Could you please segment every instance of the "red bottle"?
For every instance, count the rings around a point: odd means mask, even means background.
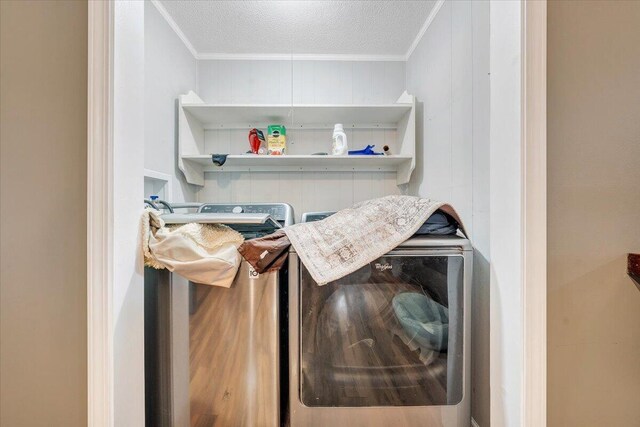
[[[251,152],[254,154],[259,154],[260,146],[265,140],[263,133],[258,129],[254,129],[256,128],[250,130],[248,137],[250,144]]]

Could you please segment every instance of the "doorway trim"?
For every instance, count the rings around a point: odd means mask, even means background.
[[[509,374],[520,377],[518,396],[521,425],[535,427],[546,425],[546,6],[546,1],[521,1],[515,4],[520,10],[521,21],[516,34],[520,41],[521,64],[520,99],[520,173],[511,177],[520,183],[518,225],[520,250],[505,261],[509,262],[516,256],[519,269],[515,286],[520,285],[521,299],[517,308],[521,328],[516,334],[522,341],[520,366],[524,369]],[[114,231],[113,186],[114,179],[113,156],[113,126],[114,2],[91,0],[88,6],[88,141],[87,310],[88,364],[88,425],[95,427],[110,427],[114,425],[114,385],[113,266]],[[492,421],[494,404],[500,404],[501,399],[494,400],[497,394],[504,393],[493,380],[495,366],[492,361]],[[495,2],[490,7],[504,7],[507,2]],[[491,306],[501,296],[493,294],[492,286]],[[495,355],[494,338],[490,354]],[[492,324],[492,336],[498,325]],[[492,84],[498,76],[492,75]]]
[[[87,191],[87,287],[88,395],[88,425],[94,427],[110,427],[114,425],[113,380],[114,376],[113,325],[113,183],[114,176],[113,163],[113,66],[114,7],[113,1],[88,1],[88,105],[87,122],[88,128]]]
[[[546,423],[546,149],[546,0],[534,1],[523,0],[519,2],[491,2],[490,11],[491,98],[490,153],[490,251],[491,265],[490,308],[490,357],[491,425],[498,426],[544,427]]]
[[[547,256],[547,106],[547,1],[523,1],[523,18],[524,24],[523,39],[523,103],[522,107],[523,127],[523,142],[524,242],[523,265],[524,291],[523,295],[524,319],[523,341],[524,345],[524,402],[523,406],[524,426],[529,427],[546,426],[547,366]]]

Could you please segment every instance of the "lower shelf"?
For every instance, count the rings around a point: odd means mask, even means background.
[[[223,167],[214,165],[210,155],[186,155],[179,158],[179,165],[189,183],[204,186],[204,172],[339,172],[396,172],[396,180],[398,185],[407,184],[415,165],[414,157],[405,155],[377,156],[360,155],[350,156],[308,155],[296,155],[274,156],[241,154],[243,155],[228,155]]]
[[[315,155],[292,155],[278,156],[256,155],[228,155],[224,166],[217,166],[212,163],[211,156],[206,155],[182,156],[183,161],[199,164],[205,172],[227,172],[250,171],[382,171],[397,171],[401,165],[411,163],[413,157],[400,155],[384,156],[371,156],[367,155],[345,156]]]

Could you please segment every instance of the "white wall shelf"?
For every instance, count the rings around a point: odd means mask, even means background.
[[[398,185],[408,183],[415,164],[415,97],[405,97],[409,102],[392,104],[374,105],[284,105],[206,104],[194,92],[179,97],[179,166],[190,184],[204,185],[204,172],[272,171],[383,172],[395,171]],[[330,131],[336,123],[342,123],[346,129],[370,130],[374,132],[384,132],[393,140],[384,142],[392,148],[392,156],[326,156],[310,154],[320,150],[310,142],[305,145],[304,138],[290,137],[293,132],[312,132],[316,129],[326,132],[330,142]],[[247,140],[234,140],[238,147],[214,149],[215,143],[205,142],[212,131],[232,129],[249,131],[253,127],[261,128],[266,132],[267,124],[285,124],[292,147],[287,156],[264,156],[237,154],[249,148]],[[211,152],[223,153],[229,152],[225,165],[221,167],[212,164]],[[364,147],[350,145],[350,149],[360,149]],[[381,151],[382,146],[376,144],[376,150]]]
[[[168,174],[148,169],[144,169],[144,192],[145,198],[150,198],[151,195],[156,195],[163,200],[173,200],[172,187],[171,182],[172,176]]]
[[[405,155],[379,156],[364,155],[350,156],[310,155],[297,155],[275,156],[245,154],[247,155],[229,155],[223,167],[214,165],[210,155],[183,156],[183,160],[196,164],[202,167],[203,172],[272,171],[350,171],[363,172],[396,171],[400,165],[410,164],[413,158]]]
[[[348,127],[356,126],[360,127],[365,126],[374,128],[379,127],[393,128],[412,108],[412,104],[360,105],[256,105],[224,104],[211,105],[204,104],[183,104],[182,108],[207,128],[228,128],[240,126],[244,127],[267,124],[281,123],[291,127],[302,127],[333,128],[335,123],[341,123]]]

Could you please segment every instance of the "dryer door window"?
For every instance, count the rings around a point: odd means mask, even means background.
[[[340,280],[321,286],[315,283],[304,266],[301,266],[300,309],[301,334],[300,399],[305,406],[315,407],[411,406],[454,405],[462,400],[463,356],[463,256],[412,256],[391,254],[381,258]]]

